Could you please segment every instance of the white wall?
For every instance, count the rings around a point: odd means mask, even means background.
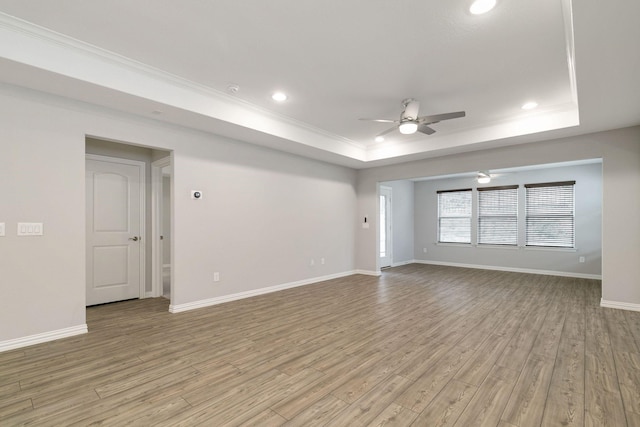
[[[520,246],[524,245],[524,184],[575,180],[575,201],[576,221],[575,226],[576,250],[540,248],[523,248],[480,245],[467,245],[437,244],[437,190],[444,190],[479,187],[473,177],[441,179],[415,182],[415,258],[422,261],[507,268],[517,270],[552,271],[582,277],[597,277],[601,276],[602,167],[600,163],[578,166],[546,168],[537,170],[508,173],[494,178],[490,184],[481,187],[519,184],[519,222]],[[579,263],[579,256],[585,256],[585,263]],[[477,194],[474,190],[474,207]]]
[[[7,224],[7,237],[0,237],[0,276],[3,308],[0,312],[0,343],[85,325],[85,213],[84,200],[85,136],[91,136],[173,151],[174,194],[172,304],[182,304],[277,285],[349,272],[354,269],[355,189],[355,171],[198,132],[0,84],[0,221]],[[17,221],[44,222],[44,237],[15,237]],[[205,197],[199,201],[190,200],[191,189],[201,190]],[[220,273],[221,282],[213,283],[213,271]],[[308,265],[311,258],[317,260],[313,268]],[[317,262],[323,256],[327,264]]]
[[[414,258],[413,250],[414,244],[414,183],[411,181],[402,180],[398,181],[389,181],[379,184],[392,189],[392,222],[391,226],[392,230],[393,260],[393,265],[403,264],[412,261]]]
[[[640,220],[640,126],[580,136],[453,155],[363,170],[358,173],[358,199],[357,216],[373,218],[371,228],[366,230],[359,227],[356,231],[356,268],[367,271],[376,271],[376,256],[375,215],[377,182],[459,173],[578,160],[603,158],[602,259],[603,299],[630,304],[640,310],[640,287],[637,282],[640,275]]]

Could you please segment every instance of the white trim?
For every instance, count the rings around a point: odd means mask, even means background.
[[[273,135],[296,141],[301,144],[328,151],[360,161],[366,161],[366,145],[279,113],[263,108],[221,91],[99,47],[10,15],[0,11],[0,35],[8,40],[1,53],[4,58],[74,79],[91,83],[138,97],[246,127],[251,127],[251,123],[259,122],[260,127],[255,129],[269,134],[270,125],[286,135]],[[78,65],[70,68],[68,64]],[[46,51],[49,55],[39,54]],[[206,105],[206,109],[199,106]]]
[[[409,261],[403,261],[395,262],[390,266],[392,267],[396,267],[411,264],[415,262],[414,260],[407,260]]]
[[[375,276],[377,277],[382,275],[381,271],[377,271],[361,270],[356,270],[352,272],[354,273],[353,274],[367,275],[370,276]]]
[[[629,303],[613,301],[606,300],[602,298],[601,299],[600,307],[609,308],[626,310],[640,312],[640,304]]]
[[[147,298],[146,285],[146,209],[146,163],[142,161],[134,160],[123,158],[92,154],[85,153],[85,163],[87,159],[111,163],[122,164],[137,166],[139,170],[140,196],[140,228],[139,232],[141,241],[139,258],[140,266],[140,270],[139,299]],[[86,245],[86,235],[85,237],[85,247]]]
[[[152,264],[151,268],[152,272],[152,278],[151,297],[160,297],[163,293],[163,280],[164,270],[162,245],[159,243],[162,232],[163,216],[162,212],[163,198],[163,179],[162,168],[172,165],[171,155],[151,163],[151,224],[152,231],[151,242]]]
[[[377,214],[378,224],[376,236],[378,256],[378,268],[393,266],[393,207],[392,203],[393,199],[393,187],[385,186],[380,184],[378,191],[378,205]],[[384,266],[381,265],[380,248],[380,233],[383,226],[385,227],[386,236],[387,254],[385,258],[388,260],[389,264]],[[380,198],[383,194],[384,192],[387,198],[385,207],[386,219],[385,224],[382,224],[380,217]]]
[[[440,261],[418,260],[413,260],[414,263],[422,264],[439,265],[456,267],[467,268],[513,272],[546,275],[565,277],[569,277],[589,279],[599,280],[603,279],[601,275],[556,271],[520,268],[480,265],[449,262]]]
[[[87,324],[84,324],[76,326],[52,331],[9,340],[0,342],[0,352],[2,352],[10,350],[29,346],[41,343],[60,339],[74,336],[87,333],[88,329]]]
[[[196,301],[188,303],[175,305],[171,304],[169,307],[169,312],[174,313],[178,313],[195,309],[207,307],[233,301],[252,297],[279,291],[320,282],[357,274],[353,271],[345,272],[302,280],[243,292],[236,293],[208,299]]]

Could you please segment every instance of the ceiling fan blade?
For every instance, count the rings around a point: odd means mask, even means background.
[[[399,123],[399,121],[398,120],[384,119],[373,119],[365,118],[361,118],[358,120],[365,121],[371,121],[385,123]]]
[[[397,129],[397,126],[394,126],[378,134],[377,137],[381,137],[386,135]]]
[[[420,124],[418,127],[417,131],[425,134],[430,135],[436,132],[433,128],[430,127],[425,124]]]
[[[405,108],[401,116],[402,119],[416,120],[418,118],[420,102],[413,99],[408,99],[404,101],[405,104]]]
[[[435,123],[439,121],[465,117],[466,115],[465,111],[461,111],[455,112],[433,115],[420,117],[418,119],[419,122],[427,124]]]

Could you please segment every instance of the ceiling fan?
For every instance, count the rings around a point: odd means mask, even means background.
[[[397,123],[397,125],[378,134],[376,138],[382,137],[398,128],[400,133],[408,135],[413,134],[417,131],[429,135],[436,133],[435,129],[431,128],[429,125],[437,123],[444,120],[465,117],[466,113],[463,111],[418,117],[420,102],[412,98],[409,98],[402,101],[403,110],[399,120],[383,119],[359,119],[363,120],[387,123]]]

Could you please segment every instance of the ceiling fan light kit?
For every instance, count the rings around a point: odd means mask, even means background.
[[[414,121],[405,121],[398,126],[400,133],[407,135],[412,134],[414,134],[418,129],[418,123]]]
[[[427,116],[418,116],[419,112],[420,102],[412,98],[409,98],[402,101],[403,110],[399,120],[383,119],[359,119],[361,120],[372,121],[384,123],[395,123],[395,126],[384,131],[375,137],[377,142],[387,134],[393,131],[397,128],[401,134],[410,135],[419,132],[428,135],[435,133],[435,129],[431,128],[429,125],[437,123],[441,121],[446,120],[463,117],[466,115],[465,111],[461,111]]]
[[[485,171],[481,171],[478,173],[477,182],[480,184],[486,184],[490,183],[491,179],[491,177],[489,173]]]

